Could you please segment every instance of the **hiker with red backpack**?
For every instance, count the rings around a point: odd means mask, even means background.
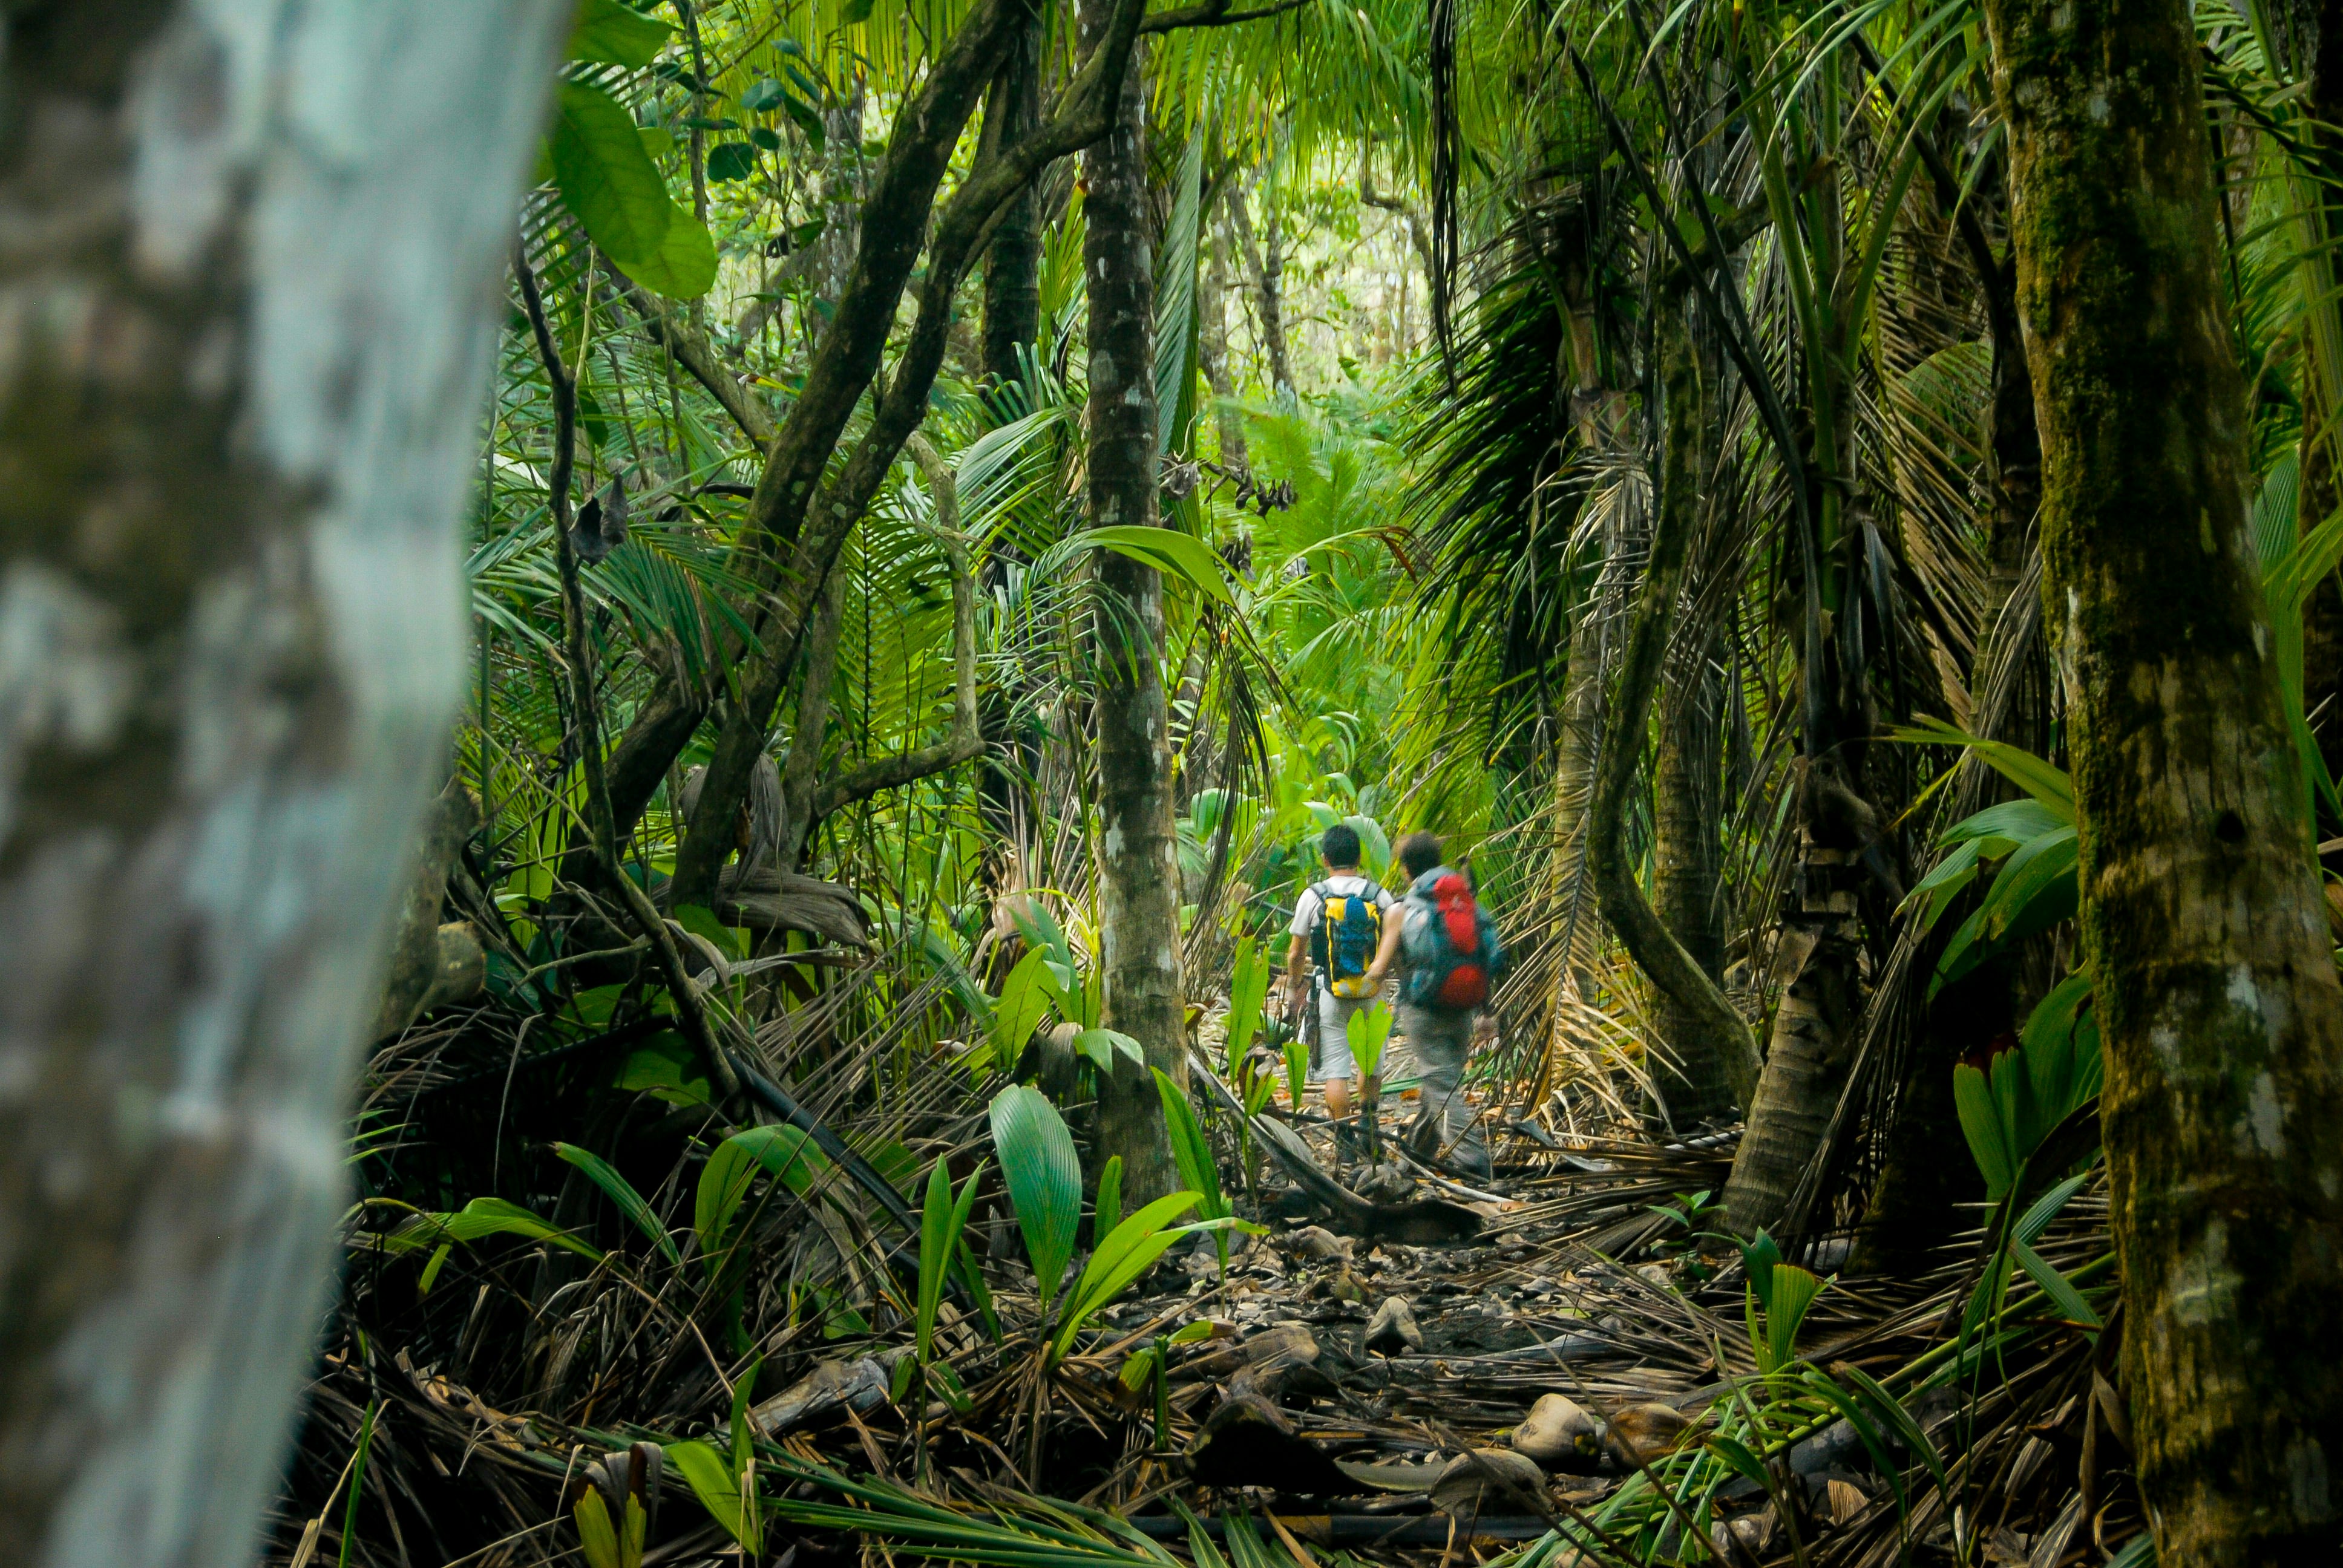
[[[1304,1036],[1314,1024],[1312,1080],[1322,1085],[1327,1113],[1335,1124],[1338,1156],[1355,1143],[1349,1122],[1351,1083],[1359,1075],[1347,1034],[1350,1018],[1372,1005],[1380,990],[1380,975],[1371,982],[1367,973],[1387,940],[1388,916],[1397,902],[1393,895],[1360,872],[1361,842],[1355,829],[1338,823],[1325,830],[1319,842],[1326,876],[1302,894],[1290,927],[1287,999],[1289,1010],[1304,1009]]]
[[[1491,1155],[1475,1113],[1462,1091],[1464,1069],[1473,1044],[1475,1010],[1489,1002],[1504,954],[1493,923],[1474,898],[1469,876],[1443,863],[1442,842],[1430,832],[1415,832],[1402,839],[1396,853],[1411,879],[1398,919],[1391,922],[1366,980],[1376,990],[1395,966],[1402,973],[1396,1021],[1417,1067],[1421,1105],[1404,1141],[1418,1154],[1440,1157],[1481,1178],[1492,1173]]]

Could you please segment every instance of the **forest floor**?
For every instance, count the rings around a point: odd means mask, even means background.
[[[1359,1560],[1447,1564],[1511,1555],[1524,1568],[1603,1563],[2065,1564],[2137,1560],[2138,1509],[2127,1472],[2112,1341],[2023,1287],[1980,1292],[1983,1236],[1960,1237],[1920,1276],[1844,1278],[1845,1241],[1809,1244],[1806,1272],[1711,1231],[1737,1133],[1574,1132],[1488,1114],[1497,1173],[1478,1183],[1398,1163],[1340,1167],[1322,1116],[1239,1143],[1222,1117],[1223,1182],[1259,1231],[1178,1247],[1100,1316],[1091,1342],[1043,1372],[1033,1286],[1002,1204],[974,1224],[997,1325],[990,1330],[964,1297],[939,1307],[935,1357],[958,1375],[953,1400],[906,1397],[915,1331],[908,1319],[792,1350],[700,1400],[738,1391],[731,1444],[719,1418],[660,1416],[645,1392],[597,1380],[583,1400],[503,1408],[468,1381],[488,1284],[450,1352],[357,1332],[327,1360],[303,1448],[311,1481],[286,1501],[276,1561],[313,1568],[359,1517],[336,1501],[370,1439],[382,1523],[345,1562],[456,1564],[578,1561],[571,1519],[589,1477],[605,1485],[631,1443],[699,1441],[754,1465],[753,1555],[718,1520],[727,1493],[669,1461],[651,1487],[643,1564],[892,1563],[904,1555],[1037,1568],[1318,1568]],[[2106,1274],[2105,1203],[2087,1189],[2034,1241],[2036,1251],[2077,1282]],[[1402,1060],[1380,1119],[1388,1150],[1411,1111]],[[720,1365],[704,1333],[679,1358]],[[613,1292],[604,1315],[639,1310]],[[1322,1174],[1292,1181],[1305,1151]]]

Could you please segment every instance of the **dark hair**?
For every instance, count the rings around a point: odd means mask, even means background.
[[[1338,823],[1325,830],[1320,841],[1321,852],[1329,867],[1338,869],[1357,868],[1361,856],[1361,841],[1356,830],[1347,825]]]
[[[1397,855],[1411,878],[1418,878],[1440,866],[1443,859],[1443,847],[1440,839],[1430,831],[1416,831],[1404,836],[1397,845]]]

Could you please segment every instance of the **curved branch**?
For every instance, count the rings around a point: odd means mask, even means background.
[[[1277,0],[1277,3],[1246,11],[1229,12],[1227,0],[1205,0],[1205,3],[1145,18],[1139,30],[1144,34],[1158,34],[1180,29],[1225,26],[1280,15],[1311,5],[1314,0]]]
[[[1620,684],[1617,715],[1597,771],[1587,829],[1591,866],[1604,917],[1644,972],[1707,1035],[1706,1046],[1717,1051],[1735,1099],[1745,1112],[1755,1093],[1762,1064],[1755,1036],[1745,1020],[1653,910],[1626,859],[1623,828],[1625,801],[1642,755],[1645,726],[1664,658],[1696,510],[1691,447],[1700,426],[1700,397],[1680,299],[1662,308],[1660,327],[1666,414],[1661,493],[1650,552],[1638,592]]]
[[[603,757],[587,608],[570,529],[570,488],[574,462],[577,382],[564,363],[547,320],[537,280],[524,253],[517,249],[514,262],[524,303],[547,375],[556,410],[556,439],[549,493],[565,622],[565,649],[587,794],[588,819],[596,856],[606,880],[614,887],[649,944],[680,1018],[707,1062],[712,1078],[729,1096],[739,1093],[739,1081],[701,1006],[669,928],[642,888],[626,873],[618,861],[615,819]]]
[[[778,430],[768,409],[720,362],[706,337],[661,304],[605,257],[603,269],[643,324],[649,337],[673,355],[677,363],[709,393],[760,452],[771,447]]]
[[[1130,66],[1146,0],[1119,0],[1108,34],[1059,98],[1051,116],[1041,127],[979,165],[945,204],[931,237],[915,322],[871,424],[840,475],[793,514],[802,524],[778,595],[779,602],[760,630],[765,648],[743,682],[744,695],[711,754],[702,796],[677,856],[679,897],[712,896],[729,841],[722,825],[731,821],[789,671],[795,664],[799,637],[840,551],[909,437],[920,426],[947,347],[955,296],[1001,207],[1043,167],[1107,135],[1124,72]],[[752,510],[766,504],[779,460],[779,443],[774,466],[769,466]]]

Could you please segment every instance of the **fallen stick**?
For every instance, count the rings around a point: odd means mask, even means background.
[[[1435,1198],[1393,1205],[1374,1203],[1342,1185],[1321,1168],[1305,1142],[1279,1119],[1261,1115],[1249,1118],[1252,1130],[1265,1150],[1276,1157],[1309,1197],[1331,1213],[1342,1225],[1366,1238],[1421,1245],[1468,1240],[1481,1233],[1482,1217],[1469,1209]],[[1191,1081],[1201,1081],[1223,1110],[1241,1119],[1247,1119],[1242,1104],[1212,1070],[1192,1054]]]

